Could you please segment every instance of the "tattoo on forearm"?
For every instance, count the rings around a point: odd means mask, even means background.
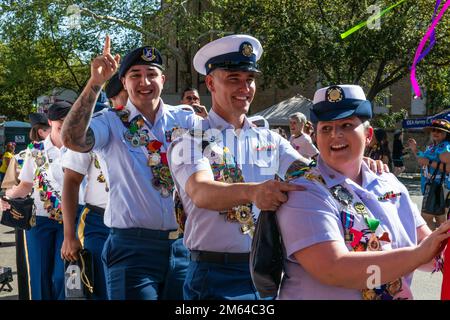
[[[88,90],[84,90],[80,96],[76,101],[64,122],[62,133],[65,145],[69,147],[75,148],[79,151],[87,152],[87,151],[91,150],[94,144],[94,136],[92,131],[88,127],[96,100],[97,100],[97,96],[102,87],[99,86],[91,86]]]

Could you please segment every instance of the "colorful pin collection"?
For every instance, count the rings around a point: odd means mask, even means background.
[[[49,166],[50,159],[47,159],[45,155],[43,142],[38,143],[31,143],[27,146],[37,166],[35,173],[35,187],[39,191],[40,199],[43,203],[43,206],[49,215],[49,218],[57,221],[61,223],[62,222],[61,199],[61,195],[56,191],[52,187],[47,177],[46,172]]]
[[[63,218],[61,209],[61,195],[56,191],[52,188],[47,178],[46,179],[46,174],[45,169],[44,171],[42,167],[37,169],[35,181],[36,188],[39,191],[40,199],[43,203],[43,206],[49,215],[49,218],[57,221],[61,223]]]
[[[48,165],[45,155],[43,142],[39,142],[41,143],[30,143],[28,146],[29,151],[30,149],[31,155],[34,159],[37,166],[38,167],[40,167],[46,164]]]
[[[227,183],[236,183],[245,182],[241,170],[237,164],[235,158],[230,151],[228,147],[218,145],[219,139],[213,136],[206,138],[204,133],[202,141],[205,142],[203,152],[208,159],[209,160],[215,181],[219,181]],[[236,206],[220,213],[221,214],[225,215],[226,221],[239,223],[241,233],[248,234],[253,237],[255,226],[255,221],[252,211],[252,203]],[[192,131],[189,133],[194,137],[194,132]]]
[[[386,192],[383,196],[378,197],[379,202],[380,201],[392,199],[396,198],[401,196],[401,192],[397,193],[394,193],[394,191],[388,191],[390,192]]]
[[[149,131],[145,127],[145,122],[141,114],[135,117],[130,121],[128,121],[129,111],[122,106],[114,109],[117,115],[127,129],[124,134],[124,138],[134,147],[145,147],[148,153],[147,164],[150,168],[153,176],[152,185],[155,189],[159,191],[162,197],[169,197],[172,193],[174,189],[174,184],[168,165],[167,157],[166,153],[161,151],[163,143],[155,139],[150,139]]]
[[[106,179],[101,169],[99,161],[96,154],[92,152],[91,155],[94,163],[94,167],[99,171],[99,175],[97,177],[97,181],[100,183],[105,183],[105,191],[109,193],[109,189],[108,184],[106,181]]]
[[[382,247],[381,242],[391,242],[388,232],[384,232],[378,237],[375,232],[378,228],[380,223],[377,219],[370,217],[365,205],[361,202],[357,202],[353,203],[353,196],[345,187],[338,185],[330,189],[334,198],[343,205],[340,215],[340,220],[344,230],[344,238],[354,251],[381,251]],[[363,300],[387,300],[400,299],[399,294],[402,290],[402,279],[399,278],[372,289],[363,289],[361,292]],[[354,228],[356,219],[349,209],[352,204],[355,213],[362,215],[367,228],[360,230]],[[389,198],[400,195],[393,192],[387,192],[384,197]]]

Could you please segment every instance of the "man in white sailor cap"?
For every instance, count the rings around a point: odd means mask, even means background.
[[[232,35],[214,41],[201,48],[194,57],[194,68],[205,76],[205,83],[212,95],[212,107],[200,130],[194,130],[175,141],[168,151],[169,163],[184,211],[179,205],[177,209],[179,223],[184,221],[184,243],[190,251],[190,262],[184,286],[184,299],[259,299],[259,295],[252,282],[249,267],[249,255],[255,222],[261,210],[275,210],[287,200],[287,192],[301,190],[285,182],[274,180],[275,176],[283,177],[308,166],[309,162],[298,154],[284,138],[268,129],[255,127],[246,116],[255,94],[255,78],[259,71],[257,63],[263,52],[260,42],[256,38],[246,35]]]

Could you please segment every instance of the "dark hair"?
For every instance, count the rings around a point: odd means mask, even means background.
[[[404,133],[400,130],[396,130],[394,133],[394,140],[399,140],[401,135]]]
[[[49,129],[50,127],[51,126],[39,123],[32,126],[32,127],[29,133],[30,140],[33,141],[39,141],[43,140],[43,136],[42,138],[38,133],[40,129],[45,130]]]
[[[374,135],[378,143],[382,144],[383,143],[386,141],[387,141],[387,135],[386,131],[380,128],[375,128],[374,131]]]
[[[194,91],[197,92],[198,95],[198,90],[196,88],[192,87],[188,87],[186,88],[185,88],[181,95],[181,99],[183,99],[186,92],[190,91]]]

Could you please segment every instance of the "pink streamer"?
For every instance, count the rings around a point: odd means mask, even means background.
[[[411,69],[410,79],[412,84],[413,89],[417,98],[421,98],[421,91],[416,78],[416,65],[419,57],[422,51],[436,26],[439,22],[450,4],[450,0],[447,0],[438,14],[436,18],[435,18],[422,39],[416,51],[415,55]]]

